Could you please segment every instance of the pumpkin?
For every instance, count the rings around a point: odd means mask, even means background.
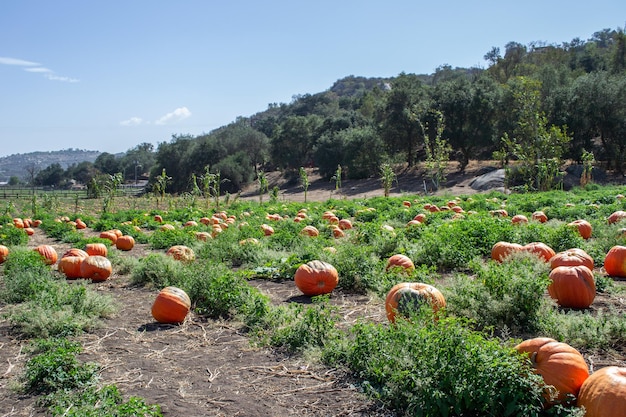
[[[52,246],[43,244],[45,245],[40,245],[33,249],[36,251],[44,258],[44,262],[48,265],[51,265],[56,263],[58,259],[58,255],[56,251]]]
[[[307,235],[311,237],[315,237],[319,236],[319,230],[313,226],[310,225],[306,225],[301,231],[302,236],[303,235]]]
[[[546,214],[542,211],[536,211],[531,215],[531,219],[538,222],[543,223],[547,222],[548,219]]]
[[[116,248],[120,250],[127,251],[131,250],[134,246],[135,242],[134,238],[130,235],[124,235],[120,237],[119,237],[116,242]]]
[[[399,314],[406,317],[412,312],[421,307],[426,301],[435,313],[446,306],[446,302],[441,292],[436,288],[430,285],[422,283],[399,283],[392,287],[386,296],[385,305],[388,320],[393,323],[396,319],[396,315]]]
[[[34,235],[35,232],[33,228],[29,227],[25,227],[23,230],[25,231],[28,236],[30,236]]]
[[[406,200],[402,202],[402,205],[405,207],[410,208],[411,206],[411,202]]]
[[[606,273],[610,276],[622,277],[626,277],[626,246],[616,245],[611,248],[606,255],[604,261],[604,266]]]
[[[212,238],[211,234],[208,232],[202,231],[194,233],[197,240],[206,241]]]
[[[515,348],[518,352],[527,354],[536,373],[541,375],[546,385],[553,386],[557,392],[552,395],[547,391],[545,397],[549,404],[566,400],[569,395],[576,396],[582,384],[589,376],[588,368],[583,356],[576,349],[565,343],[558,342],[554,339],[543,337],[539,337],[522,341]]]
[[[623,417],[626,409],[626,367],[609,366],[600,369],[596,371],[588,377],[582,385],[579,392],[577,400],[577,406],[585,408],[585,417]]]
[[[37,219],[32,222],[32,227],[36,228],[38,227],[42,224],[42,220],[38,219]]]
[[[89,243],[85,245],[85,252],[90,256],[102,256],[106,257],[108,253],[108,249],[106,245],[103,243]]]
[[[263,224],[260,226],[265,236],[271,236],[273,233],[274,235],[274,228],[266,224]]]
[[[519,214],[515,215],[511,218],[511,223],[516,224],[523,224],[528,223],[528,219],[525,215]]]
[[[96,255],[83,258],[83,260],[81,263],[81,277],[91,279],[96,282],[104,281],[111,275],[112,271],[112,267],[111,263],[108,258],[103,256]]]
[[[353,228],[353,226],[350,220],[348,219],[340,219],[338,223],[338,227],[342,230],[348,230]]]
[[[504,209],[499,209],[495,210],[492,210],[489,212],[492,216],[497,217],[508,217],[508,212]]]
[[[176,229],[173,225],[169,224],[164,224],[159,227],[159,230],[164,231],[172,231]]]
[[[536,255],[545,262],[550,262],[550,259],[556,254],[554,250],[544,243],[540,242],[532,242],[523,246],[522,250]]]
[[[23,229],[25,226],[22,218],[13,218],[12,220],[15,227],[21,229]]]
[[[295,273],[294,280],[296,286],[304,295],[311,296],[315,296],[330,293],[337,285],[339,280],[337,270],[331,264],[318,260],[314,260],[299,266]]]
[[[426,220],[426,214],[422,213],[420,213],[415,216],[414,216],[413,220],[415,220],[419,222],[424,223]]]
[[[491,253],[491,259],[492,259],[498,262],[503,262],[505,258],[509,256],[513,253],[520,252],[523,250],[523,246],[519,244],[502,241],[495,243],[492,248]]]
[[[333,237],[336,238],[340,238],[345,237],[345,233],[340,227],[336,226],[332,228]]]
[[[61,259],[65,258],[63,257],[75,256],[84,258],[89,256],[89,255],[86,251],[76,248],[72,248],[68,250],[61,256]]]
[[[559,266],[551,270],[549,277],[551,281],[548,287],[548,292],[551,297],[556,300],[558,305],[562,307],[582,309],[587,308],[593,303],[596,293],[596,288],[593,273],[588,267],[581,265],[576,266]]]
[[[621,210],[620,210],[613,212],[607,219],[607,220],[609,224],[613,224],[621,221],[625,219],[626,219],[626,212]]]
[[[78,229],[82,229],[81,230],[86,228],[87,227],[86,223],[79,218],[78,217],[75,221],[77,230]]]
[[[100,239],[101,238],[104,239],[108,239],[113,244],[115,244],[118,238],[117,234],[116,234],[112,231],[104,231],[99,234]]]
[[[193,227],[198,226],[198,224],[197,222],[193,220],[188,220],[190,221],[185,222],[183,226],[186,227]]]
[[[191,307],[191,302],[189,297],[184,290],[173,286],[169,286],[162,289],[157,296],[152,306],[151,311],[152,316],[157,322],[173,324],[182,323],[185,319]]]
[[[579,219],[568,223],[568,226],[575,228],[576,228],[581,237],[586,240],[590,238],[592,234],[592,225],[587,221],[583,219]]]
[[[415,268],[413,261],[407,256],[402,254],[395,254],[388,259],[386,266],[386,271],[392,270],[398,268],[404,272],[408,273],[412,272]]]
[[[170,247],[166,253],[166,255],[170,256],[177,260],[188,262],[195,260],[195,255],[194,251],[190,248],[184,245],[177,245]]]
[[[0,245],[0,264],[6,261],[7,258],[9,254],[9,248],[3,245]]]
[[[153,218],[155,222],[162,223],[163,221],[163,220],[162,216],[157,214],[158,215],[154,215],[154,218]]]
[[[583,265],[593,271],[594,267],[594,260],[588,253],[581,249],[577,248],[572,248],[565,251],[560,252],[554,255],[550,260],[550,264],[551,270],[559,266],[572,266]]]
[[[81,278],[82,276],[81,268],[82,262],[87,257],[75,256],[65,256],[60,259],[58,267],[58,271],[62,273],[69,279],[74,279]]]

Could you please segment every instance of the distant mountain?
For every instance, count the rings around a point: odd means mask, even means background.
[[[8,181],[9,177],[16,176],[23,180],[27,178],[28,173],[27,168],[34,165],[40,171],[55,163],[60,164],[65,169],[74,164],[85,162],[94,162],[101,153],[100,151],[96,151],[73,149],[66,149],[66,150],[43,152],[34,152],[22,154],[15,154],[4,157],[0,157],[0,182]]]

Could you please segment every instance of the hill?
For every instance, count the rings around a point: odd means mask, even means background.
[[[100,151],[72,149],[43,152],[35,152],[20,154],[15,154],[4,157],[0,157],[0,182],[7,182],[11,176],[15,176],[21,179],[27,178],[29,167],[34,167],[38,170],[44,169],[52,164],[57,163],[65,169],[72,165],[84,162],[94,162],[101,153]]]

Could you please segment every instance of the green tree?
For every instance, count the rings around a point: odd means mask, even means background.
[[[428,123],[425,129],[428,133],[425,143],[425,148],[426,154],[425,165],[427,176],[432,180],[435,190],[439,188],[441,183],[445,181],[446,177],[445,171],[448,165],[450,153],[452,150],[447,140],[444,139],[443,134],[445,127],[444,117],[442,113],[438,111],[433,111],[434,116],[433,121]]]
[[[37,185],[59,187],[65,179],[65,171],[59,163],[53,163],[44,169],[38,172],[34,179],[34,183]]]
[[[553,125],[548,128],[546,117],[541,110],[540,93],[540,82],[526,77],[514,77],[507,85],[508,92],[511,96],[513,105],[509,110],[509,114],[515,125],[511,132],[505,132],[501,140],[501,148],[495,155],[497,159],[507,161],[511,158],[517,159],[518,163],[517,169],[519,177],[525,186],[533,190],[547,190],[555,187],[562,162],[561,158],[570,139],[565,129]]]
[[[307,196],[309,185],[310,185],[308,175],[306,171],[303,167],[300,167],[299,172],[300,181],[304,191],[304,201],[306,204],[307,200]]]

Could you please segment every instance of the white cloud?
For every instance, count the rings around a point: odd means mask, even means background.
[[[173,123],[189,118],[192,114],[187,107],[180,107],[158,119],[154,122],[158,125],[163,125]]]
[[[138,117],[131,117],[130,119],[120,122],[120,125],[125,126],[135,126],[143,124],[144,120]]]
[[[80,81],[79,79],[63,76],[56,75],[52,70],[42,66],[38,63],[24,60],[16,58],[6,57],[0,57],[0,64],[27,67],[23,70],[33,73],[39,73],[43,74],[45,78],[54,81],[59,81],[64,82],[75,83]]]
[[[33,62],[15,58],[5,57],[0,57],[0,64],[6,65],[27,66],[39,66],[40,64]]]

